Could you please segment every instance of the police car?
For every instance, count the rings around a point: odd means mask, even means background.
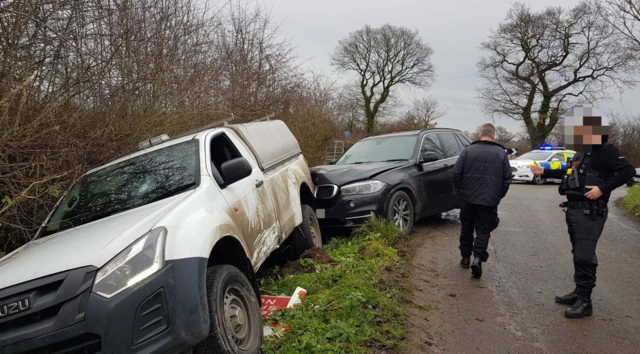
[[[566,170],[568,162],[572,159],[576,152],[572,150],[568,150],[563,147],[554,147],[546,145],[539,149],[528,152],[510,161],[513,181],[522,181],[539,185],[546,183],[546,179],[535,175],[531,172],[530,167],[533,163],[537,162],[542,167],[546,169],[559,170]]]

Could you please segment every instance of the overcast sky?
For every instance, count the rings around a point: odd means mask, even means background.
[[[441,103],[449,109],[447,115],[440,119],[439,126],[470,130],[492,119],[481,112],[475,89],[481,84],[477,74],[476,64],[480,57],[479,45],[505,17],[513,1],[501,0],[472,1],[468,0],[449,1],[365,0],[326,0],[322,1],[294,0],[266,0],[266,4],[272,11],[273,18],[281,24],[281,33],[290,38],[299,56],[307,60],[304,64],[310,69],[337,77],[329,63],[329,56],[339,40],[366,24],[377,26],[387,23],[417,29],[424,41],[430,45],[434,51],[433,60],[438,78],[428,93],[439,99]],[[621,113],[640,113],[640,89],[625,92],[621,100],[619,96],[599,106],[604,110],[614,110]],[[527,1],[536,11],[552,4],[568,7],[578,4],[577,0]],[[496,125],[502,125],[513,131],[522,131],[521,122],[503,118],[495,121]],[[403,99],[408,103],[415,97],[423,97],[425,92],[415,90],[403,93]]]

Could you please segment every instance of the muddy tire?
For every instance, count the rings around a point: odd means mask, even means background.
[[[302,211],[303,221],[301,225],[296,228],[291,236],[292,238],[291,257],[296,259],[300,257],[305,250],[316,247],[321,248],[323,244],[322,240],[322,236],[318,220],[314,211],[309,205],[302,205]]]
[[[415,212],[413,204],[410,197],[404,191],[398,191],[391,196],[386,209],[387,211],[387,219],[394,224],[405,234],[409,234],[413,228],[415,217]]]
[[[207,297],[210,321],[210,331],[207,339],[194,348],[193,354],[202,354],[217,353],[224,354],[259,354],[263,336],[262,321],[260,307],[253,288],[246,276],[238,268],[228,265],[219,265],[208,268],[206,277]]]
[[[539,175],[535,175],[537,176],[534,176],[532,183],[538,185],[542,185],[546,183],[546,179],[542,178],[543,177]]]

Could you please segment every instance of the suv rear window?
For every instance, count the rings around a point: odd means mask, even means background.
[[[167,198],[196,187],[199,182],[199,148],[197,139],[173,145],[131,158],[84,176],[72,187],[56,209],[37,237],[43,237],[58,232],[75,227]]]

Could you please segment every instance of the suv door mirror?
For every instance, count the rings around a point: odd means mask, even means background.
[[[439,159],[438,155],[434,152],[430,151],[426,151],[422,153],[420,161],[422,163],[427,163],[432,162],[440,160]]]
[[[243,179],[250,176],[252,173],[252,167],[246,159],[241,157],[224,162],[221,166],[221,172],[225,185],[230,185]]]

